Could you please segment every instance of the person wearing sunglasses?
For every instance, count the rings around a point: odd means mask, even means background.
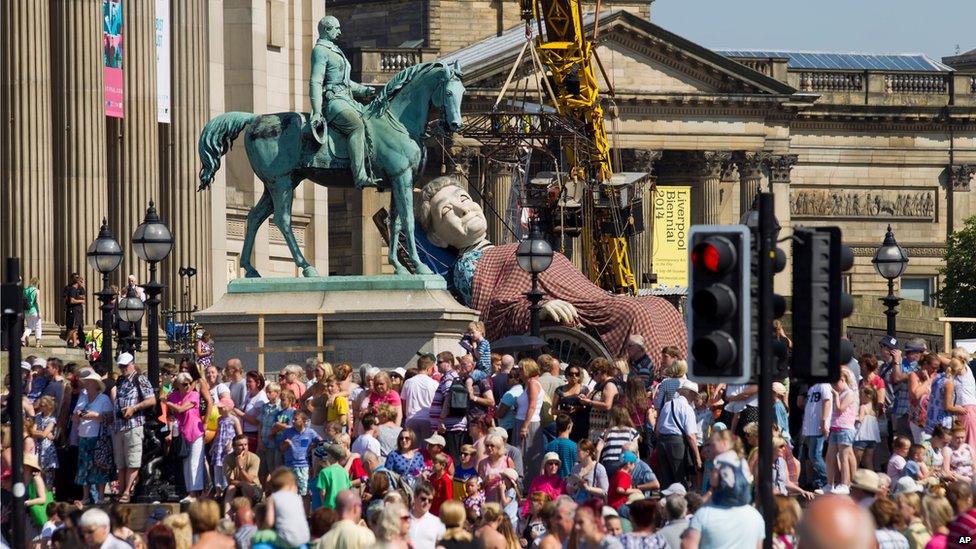
[[[567,414],[572,420],[573,427],[569,438],[578,442],[589,435],[589,421],[590,411],[589,407],[581,402],[580,398],[586,396],[590,390],[583,383],[583,370],[578,364],[571,364],[566,370],[565,374],[567,383],[557,388],[553,396],[553,408],[558,412]]]
[[[387,469],[409,480],[419,476],[424,468],[424,457],[417,447],[417,438],[415,433],[410,428],[402,430],[397,440],[397,445],[396,449],[388,454],[385,465]]]

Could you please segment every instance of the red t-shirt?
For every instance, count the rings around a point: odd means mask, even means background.
[[[452,479],[445,471],[440,478],[430,480],[435,492],[431,506],[430,513],[438,517],[440,507],[443,502],[448,500],[453,499],[453,483]]]
[[[368,476],[362,464],[361,459],[357,457],[353,460],[352,464],[349,469],[349,477],[351,482],[358,480],[363,480]]]
[[[609,482],[609,487],[607,499],[607,504],[614,509],[618,509],[626,503],[628,498],[626,491],[632,487],[632,477],[629,473],[621,469],[616,472],[611,478]],[[622,493],[618,493],[618,488],[625,491]]]

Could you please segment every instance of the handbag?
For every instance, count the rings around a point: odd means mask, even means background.
[[[680,421],[674,420],[682,434],[682,440],[684,443],[685,451],[683,460],[685,468],[686,474],[690,476],[697,473],[697,468],[694,461],[694,458],[687,440],[688,435]],[[674,398],[670,401],[672,412],[672,416],[675,416],[674,403]]]
[[[170,450],[171,456],[183,459],[189,457],[191,453],[191,446],[181,434],[177,434],[172,440]]]

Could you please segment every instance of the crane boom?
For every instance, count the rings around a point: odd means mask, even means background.
[[[570,147],[564,147],[564,154],[570,167],[570,173],[580,178],[596,189],[607,207],[595,208],[593,216],[582,235],[584,246],[590,246],[588,273],[594,283],[610,291],[637,294],[637,284],[630,263],[627,243],[619,217],[622,209],[620,194],[610,182],[613,175],[610,146],[604,124],[604,113],[600,103],[600,90],[593,64],[594,44],[584,33],[582,12],[579,0],[520,0],[523,19],[536,21],[540,31],[536,37],[534,46],[539,58],[548,70],[557,111],[582,123],[592,144],[583,158],[577,158],[577,151]]]

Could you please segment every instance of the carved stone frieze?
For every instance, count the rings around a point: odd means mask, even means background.
[[[950,189],[953,191],[969,191],[971,179],[976,172],[976,164],[965,164],[961,165],[954,165],[950,167],[949,172]]]
[[[936,188],[891,189],[883,188],[844,189],[821,187],[793,187],[790,192],[790,209],[792,218],[850,218],[875,221],[879,219],[901,219],[913,221],[933,221],[937,220],[938,200]]]

